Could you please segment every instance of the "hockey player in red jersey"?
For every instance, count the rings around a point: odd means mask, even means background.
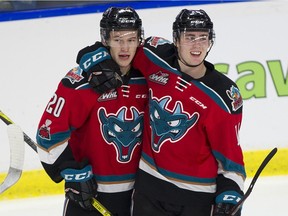
[[[204,10],[191,10],[183,9],[177,16],[173,25],[173,43],[158,37],[147,38],[143,47],[139,48],[133,61],[133,66],[141,71],[147,80],[149,91],[149,115],[145,115],[142,156],[139,164],[140,169],[136,178],[135,191],[133,197],[133,216],[148,216],[152,215],[163,216],[223,216],[228,215],[235,204],[241,199],[246,176],[242,151],[239,141],[239,133],[242,120],[242,97],[236,84],[223,74],[214,69],[214,65],[205,60],[205,59],[213,45],[215,38],[213,23],[210,18]],[[241,208],[236,215],[241,216]],[[97,88],[101,89],[102,83]],[[80,52],[80,57],[84,54]]]
[[[131,62],[143,38],[142,22],[135,10],[129,7],[123,8],[111,7],[104,12],[100,23],[102,43],[98,42],[106,49],[99,48],[92,56],[83,57],[82,67],[78,66],[69,71],[59,84],[55,93],[49,102],[40,120],[37,133],[38,153],[43,167],[53,181],[58,182],[65,180],[65,198],[64,216],[94,216],[101,215],[91,203],[91,198],[95,198],[114,215],[123,216],[131,215],[131,197],[134,186],[135,175],[138,168],[141,150],[144,110],[147,104],[148,91],[145,79],[138,70],[131,67]],[[99,82],[94,79],[95,75],[105,73],[105,79],[110,80],[109,86],[104,85],[102,93],[96,93],[88,81]],[[110,84],[119,88],[103,93],[106,88],[110,88]],[[92,66],[96,61],[101,61],[98,65]]]
[[[136,181],[134,203],[134,216],[154,215],[209,216],[222,216],[227,215],[233,206],[240,200],[243,193],[244,181],[246,176],[245,172],[242,152],[239,141],[239,134],[242,118],[242,99],[238,87],[229,78],[215,70],[213,65],[205,60],[213,44],[215,37],[212,21],[204,10],[188,10],[184,9],[178,14],[173,25],[173,45],[163,39],[156,37],[152,37],[147,39],[143,49],[139,50],[135,57],[134,66],[142,72],[147,80],[150,93],[149,101],[150,115],[146,119],[146,126],[151,125],[151,130],[144,131],[143,150],[139,174]],[[238,212],[238,216],[242,213]]]

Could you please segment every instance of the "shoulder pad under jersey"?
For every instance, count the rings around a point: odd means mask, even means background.
[[[64,86],[68,88],[78,89],[83,88],[90,88],[87,77],[87,73],[83,71],[79,66],[72,68],[65,76],[61,81]]]
[[[204,76],[204,77],[200,79],[203,83],[211,89],[218,94],[228,107],[232,114],[233,113],[240,113],[242,112],[242,108],[243,102],[241,94],[238,87],[236,83],[229,78],[224,74],[216,70],[212,64],[206,61],[205,60],[205,65],[209,73]]]
[[[152,36],[154,37],[149,37],[145,40],[144,47],[145,48],[147,48],[157,55],[163,57],[168,57],[175,54],[175,49],[174,44],[170,41],[166,39],[160,37]]]

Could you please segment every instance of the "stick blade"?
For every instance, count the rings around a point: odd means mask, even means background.
[[[7,126],[7,130],[10,149],[10,165],[7,176],[1,184],[0,187],[0,194],[2,193],[14,185],[19,180],[21,176],[24,163],[25,148],[24,143],[24,139],[23,132],[19,126],[14,124],[11,124]]]
[[[8,173],[6,177],[0,186],[0,194],[1,194],[8,189],[18,182],[19,178],[20,179],[22,172],[22,170],[16,169],[12,167],[10,167]]]

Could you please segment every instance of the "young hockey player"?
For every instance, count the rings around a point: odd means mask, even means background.
[[[173,25],[173,43],[158,37],[147,38],[143,47],[139,48],[133,61],[133,66],[141,71],[147,80],[149,91],[149,115],[145,115],[142,156],[140,162],[140,169],[136,178],[133,209],[133,216],[146,216],[150,215],[165,216],[223,216],[228,215],[235,204],[241,199],[246,175],[244,166],[242,150],[239,141],[239,134],[242,118],[242,98],[238,88],[234,82],[221,73],[215,70],[214,65],[205,60],[214,42],[215,38],[213,23],[210,18],[204,10],[191,10],[183,9],[177,16]],[[241,216],[241,209],[237,212],[237,216]],[[83,49],[79,54],[79,59],[83,54]],[[103,84],[99,84],[97,88],[101,88]],[[101,79],[101,74],[97,79]]]
[[[139,50],[135,57],[134,67],[140,70],[147,79],[150,93],[149,102],[150,114],[145,123],[151,125],[151,131],[144,132],[144,142],[139,174],[136,181],[134,203],[134,216],[154,215],[209,216],[213,210],[212,216],[225,216],[240,199],[243,194],[244,181],[246,176],[244,166],[242,152],[239,141],[239,134],[242,118],[242,99],[236,84],[224,75],[215,70],[213,65],[205,60],[213,44],[215,38],[213,24],[206,12],[202,10],[188,10],[184,9],[178,14],[173,25],[173,34],[174,44],[166,43],[160,38],[154,37],[148,38],[143,49]],[[214,210],[211,209],[214,203]]]
[[[39,123],[37,134],[38,152],[43,167],[53,181],[58,182],[65,180],[65,198],[64,216],[94,216],[101,215],[91,203],[91,199],[95,198],[114,215],[121,216],[128,216],[131,212],[131,197],[134,186],[135,175],[138,168],[141,150],[144,110],[147,103],[148,91],[145,79],[140,73],[131,66],[131,62],[143,38],[142,22],[135,10],[129,7],[120,8],[112,7],[104,12],[100,24],[102,43],[98,42],[108,49],[99,48],[92,56],[84,57],[83,68],[76,67],[69,71],[59,84],[57,89],[47,106]],[[113,86],[122,86],[102,94],[96,93],[88,83],[94,81],[94,76],[104,73],[105,79],[111,80]],[[92,62],[102,59],[99,64],[92,66]],[[104,88],[110,88],[103,83]]]

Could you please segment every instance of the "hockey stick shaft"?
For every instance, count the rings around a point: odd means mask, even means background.
[[[94,198],[92,198],[91,201],[91,203],[95,209],[96,209],[104,216],[113,216],[99,201]]]
[[[112,216],[112,215],[99,201],[94,198],[92,198],[91,202],[95,209],[99,211],[103,216]],[[24,140],[36,153],[37,151],[37,146],[35,142],[24,132],[23,131]],[[7,124],[7,125],[14,124],[14,122],[6,115],[0,110],[0,116],[1,120]]]
[[[273,158],[277,151],[277,148],[275,148],[270,151],[270,152],[265,158],[259,167],[250,184],[248,189],[240,201],[233,207],[228,215],[230,216],[234,216],[238,211],[240,209],[244,202],[248,197],[252,191],[255,184],[258,178],[263,170],[272,158]]]

